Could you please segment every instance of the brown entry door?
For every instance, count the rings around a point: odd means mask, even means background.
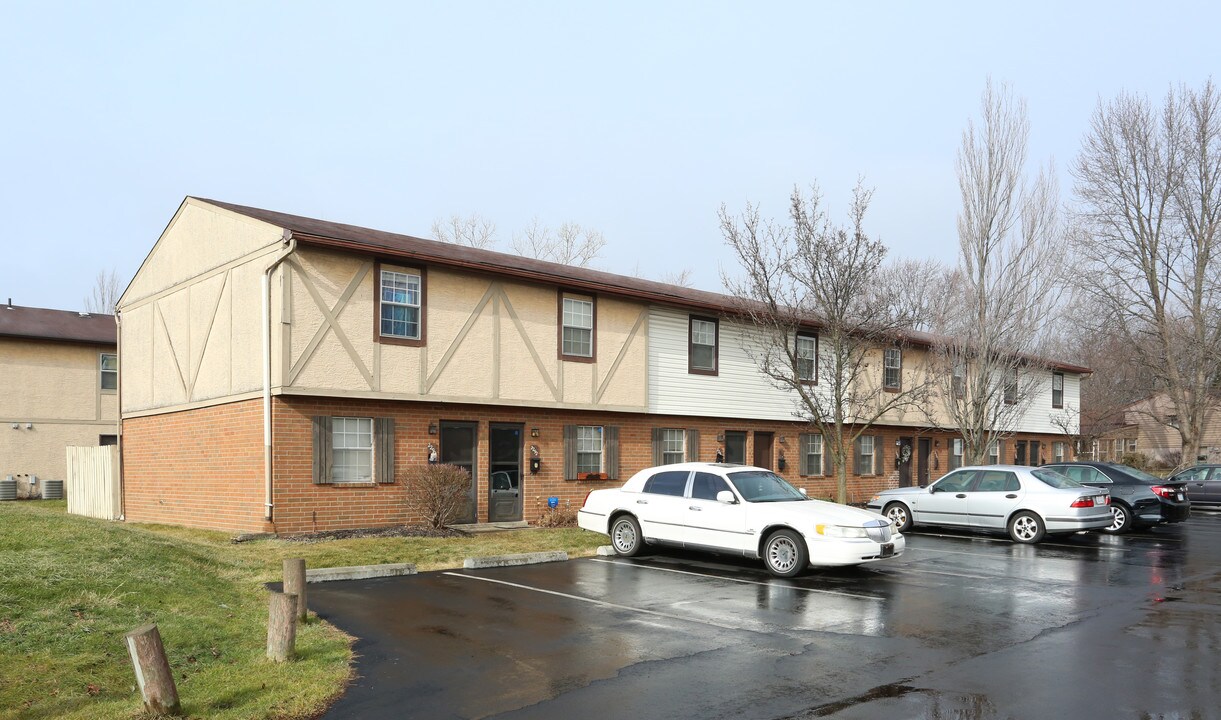
[[[754,434],[754,465],[761,468],[772,469],[773,443],[773,433],[756,431]]]
[[[917,476],[917,481],[920,486],[924,487],[928,485],[930,481],[929,466],[929,459],[931,455],[931,439],[927,438],[919,438],[918,443]]]
[[[447,422],[443,421],[440,426],[440,462],[457,466],[467,471],[471,481],[468,493],[468,504],[465,513],[454,522],[460,523],[473,523],[477,521],[477,499],[475,478],[478,434],[478,424],[473,422]]]

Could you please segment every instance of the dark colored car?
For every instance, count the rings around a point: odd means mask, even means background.
[[[1189,498],[1193,505],[1212,506],[1221,505],[1221,465],[1211,464],[1193,466],[1180,471],[1170,478],[1170,482],[1183,482]]]
[[[1189,517],[1191,502],[1187,497],[1186,482],[1162,479],[1132,467],[1118,464],[1098,462],[1068,462],[1043,466],[1061,473],[1084,485],[1109,488],[1113,523],[1103,531],[1121,535],[1135,527],[1147,527],[1160,524],[1181,522]]]

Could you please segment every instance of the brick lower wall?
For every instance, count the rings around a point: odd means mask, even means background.
[[[274,524],[263,523],[262,406],[258,400],[125,421],[124,464],[128,520],[169,523],[236,531],[308,532],[420,522],[407,507],[406,469],[427,463],[427,444],[439,445],[438,436],[429,434],[429,426],[446,421],[470,421],[478,424],[476,471],[477,520],[488,521],[488,437],[491,423],[519,423],[523,430],[523,519],[534,522],[546,512],[548,497],[558,497],[561,507],[579,507],[589,489],[618,486],[639,470],[653,465],[652,429],[662,427],[700,430],[700,460],[713,461],[723,444],[716,437],[727,430],[747,432],[746,460],[753,461],[756,433],[773,432],[773,468],[815,498],[835,498],[835,478],[799,475],[798,435],[805,427],[797,423],[413,402],[280,396],[273,399]],[[312,416],[394,417],[396,482],[372,485],[314,484],[312,470]],[[563,478],[563,426],[573,424],[618,426],[621,469],[617,481],[568,481]],[[917,453],[919,437],[930,439],[929,476],[934,480],[948,469],[951,433],[879,426],[869,433],[880,437],[884,474],[848,477],[848,502],[863,503],[876,491],[900,484],[895,462],[898,438],[910,438]],[[1065,438],[1051,435],[1022,435],[1006,440],[1004,461],[1012,461],[1015,440],[1040,440],[1050,461],[1050,443]],[[539,474],[528,473],[529,445],[538,445],[542,462]],[[912,485],[919,483],[915,456],[910,465]],[[776,466],[781,453],[787,462],[784,471]]]

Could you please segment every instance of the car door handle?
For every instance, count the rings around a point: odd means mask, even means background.
[[[696,511],[702,511],[702,508],[698,506],[689,506],[689,510]]]
[[[1004,496],[1008,499],[1015,499],[1019,496],[1015,494],[1008,494]]]
[[[968,495],[961,493],[960,493],[955,495],[955,497],[960,499],[968,497],[966,496]]]
[[[648,501],[643,499],[639,499],[635,502],[638,504],[648,504]]]

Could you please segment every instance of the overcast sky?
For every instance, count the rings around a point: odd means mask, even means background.
[[[717,227],[717,209],[759,202],[765,214],[781,215],[793,185],[817,181],[840,216],[858,176],[877,189],[868,225],[900,256],[955,259],[958,197],[953,157],[989,74],[1027,99],[1032,127],[1031,159],[1055,162],[1064,194],[1072,189],[1068,169],[1098,99],[1129,89],[1159,98],[1175,83],[1199,86],[1221,67],[1221,11],[1216,3],[762,3],[658,2],[342,3],[71,3],[10,1],[0,4],[0,166],[2,170],[0,296],[21,305],[79,310],[99,270],[116,270],[126,285],[186,194],[427,237],[436,218],[477,212],[495,222],[503,245],[536,216],[544,225],[572,221],[602,230],[608,242],[597,268],[649,277],[691,267],[695,286],[719,291],[721,267],[733,268]]]

